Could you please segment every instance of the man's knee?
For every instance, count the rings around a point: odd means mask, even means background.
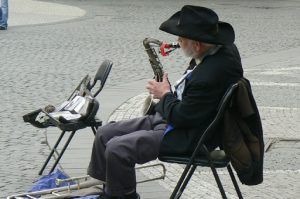
[[[111,162],[117,161],[120,162],[126,162],[134,165],[134,162],[129,152],[128,147],[126,147],[126,144],[121,141],[120,137],[114,137],[114,138],[110,140],[107,144],[105,152],[105,156],[108,163]]]
[[[121,147],[120,142],[118,138],[119,137],[114,137],[116,138],[112,138],[107,144],[105,154],[106,158],[110,158],[112,156],[119,156],[123,154],[121,150]]]
[[[98,141],[100,141],[105,144],[113,137],[112,135],[114,130],[113,129],[113,123],[109,123],[105,125],[98,128],[96,133],[95,138]]]

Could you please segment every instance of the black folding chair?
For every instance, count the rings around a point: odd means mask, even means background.
[[[227,91],[223,97],[218,108],[218,111],[214,119],[205,131],[199,140],[191,156],[184,155],[177,156],[159,155],[159,160],[166,162],[172,163],[185,164],[186,166],[178,182],[171,195],[170,199],[176,199],[180,198],[195,170],[198,166],[206,167],[210,167],[212,171],[217,184],[223,199],[224,198],[227,198],[219,177],[217,173],[216,168],[222,168],[226,167],[229,173],[237,194],[240,199],[243,198],[240,190],[230,165],[230,161],[223,150],[216,150],[209,152],[204,142],[208,136],[216,131],[219,125],[222,120],[225,110],[229,106],[231,99],[235,92],[238,86],[237,82],[231,86]],[[205,153],[198,154],[201,149]]]
[[[93,133],[96,134],[96,129],[102,125],[102,121],[96,117],[99,106],[98,100],[93,99],[88,109],[88,114],[82,119],[75,121],[70,122],[66,121],[62,121],[58,119],[53,117],[43,109],[40,109],[30,113],[23,116],[24,122],[30,122],[34,126],[41,128],[46,128],[50,126],[55,126],[62,131],[53,148],[48,156],[39,173],[41,175],[48,164],[55,151],[58,155],[49,173],[53,172],[63,155],[73,137],[78,130],[88,127],[92,129]],[[98,95],[103,88],[112,67],[112,62],[106,59],[101,65],[98,70],[92,82],[89,80],[91,79],[87,74],[83,79],[71,95],[68,100],[72,99],[75,95],[80,95],[80,96],[88,94],[94,98]],[[32,119],[36,117],[41,111],[48,116],[50,121],[49,124],[45,125],[39,123]],[[58,153],[57,148],[60,143],[66,132],[71,132],[61,151]],[[97,84],[99,81],[99,86],[93,90],[96,90],[93,95],[92,90]]]

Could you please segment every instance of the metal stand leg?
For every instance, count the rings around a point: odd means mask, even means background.
[[[72,131],[68,139],[63,148],[54,164],[51,169],[49,173],[49,174],[54,171],[54,170],[61,158],[69,144],[74,135],[76,131]]]
[[[240,190],[236,180],[234,174],[230,165],[231,164],[228,164],[227,169],[230,175],[231,179],[233,183],[237,194],[239,198],[239,199],[243,199],[243,197]]]
[[[42,175],[43,172],[48,163],[56,149],[64,135],[66,131],[62,131],[62,132],[59,138],[55,144],[53,148],[50,153],[41,169],[38,174],[41,175]]]

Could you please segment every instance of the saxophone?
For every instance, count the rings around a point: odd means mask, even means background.
[[[166,56],[175,49],[180,47],[178,43],[163,43],[163,42],[156,39],[150,38],[146,38],[143,40],[143,44],[148,55],[150,64],[154,73],[154,79],[158,82],[162,82],[163,78],[164,70],[163,72],[163,67],[155,50],[155,47],[159,47],[160,49],[159,53],[160,52],[162,56]],[[155,105],[159,100],[153,98],[153,95],[148,95],[146,99],[145,100],[144,105],[142,111],[143,115],[152,114],[154,113],[154,109]],[[167,49],[171,49],[167,51],[164,50]]]

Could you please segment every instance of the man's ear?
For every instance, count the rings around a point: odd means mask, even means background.
[[[202,47],[202,43],[198,41],[195,41],[194,46],[197,53],[199,53],[200,52]]]

